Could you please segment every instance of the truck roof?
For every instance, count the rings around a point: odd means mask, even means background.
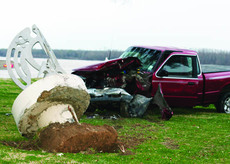
[[[197,55],[197,52],[193,50],[186,49],[182,49],[173,47],[169,47],[157,46],[132,46],[134,47],[138,47],[151,49],[158,50],[163,52],[164,51],[172,51],[179,52],[187,54],[191,54],[192,56],[192,54]]]

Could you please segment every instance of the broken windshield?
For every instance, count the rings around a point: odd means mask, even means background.
[[[155,65],[157,61],[158,60],[161,53],[162,52],[157,50],[144,48],[138,47],[131,47],[127,49],[120,57],[121,58],[133,57],[137,57],[141,62],[141,70],[144,71],[151,72]]]

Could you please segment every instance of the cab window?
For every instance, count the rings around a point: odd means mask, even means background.
[[[197,59],[192,56],[174,55],[171,57],[170,57],[158,73],[158,76],[176,77],[191,78],[197,77],[197,68],[193,69],[194,68],[193,65],[194,61],[196,64],[196,60],[193,59]]]

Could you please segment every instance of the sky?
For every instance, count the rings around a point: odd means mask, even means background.
[[[136,45],[165,46],[194,49],[199,49],[204,48],[226,50],[230,51],[230,1],[228,0],[142,0],[38,0],[9,0],[1,2],[0,16],[1,20],[0,33],[0,48],[8,48],[11,42],[16,35],[25,28],[36,24],[45,37],[52,49],[89,50],[124,50],[130,46]]]

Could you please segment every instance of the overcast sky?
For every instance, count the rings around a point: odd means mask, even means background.
[[[50,45],[52,49],[71,49],[75,50],[79,49],[102,50],[114,49],[123,50],[132,45],[143,45],[166,46],[185,48],[208,48],[215,49],[230,50],[230,0],[35,0],[7,0],[1,2],[0,16],[1,20],[0,33],[0,48],[8,48],[13,38],[22,30],[27,27],[32,27],[33,23],[37,25]]]

